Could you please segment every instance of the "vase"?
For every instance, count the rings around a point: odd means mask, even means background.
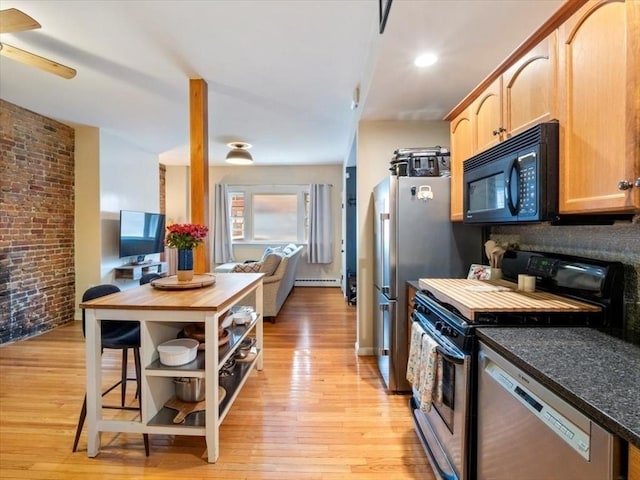
[[[193,249],[178,249],[178,258],[177,275],[178,281],[191,281],[194,275],[193,264]]]

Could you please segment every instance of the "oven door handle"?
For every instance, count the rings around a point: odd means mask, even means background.
[[[448,361],[455,364],[459,365],[464,364],[465,360],[464,354],[455,352],[438,342],[432,333],[429,333],[429,329],[426,329],[424,334],[429,336],[431,338],[437,343],[436,347],[436,351],[441,355]],[[411,314],[412,321],[418,321],[418,315],[414,310]]]
[[[438,345],[435,350],[441,355],[448,361],[452,363],[460,365],[464,364],[465,360],[465,359],[464,355],[460,356],[460,355],[453,354],[447,351],[442,347]]]

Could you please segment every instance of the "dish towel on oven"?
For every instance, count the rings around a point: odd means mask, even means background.
[[[442,360],[437,351],[437,344],[429,335],[425,334],[422,338],[419,380],[416,386],[417,393],[421,411],[430,412],[432,401],[442,402]]]
[[[419,379],[421,351],[422,347],[422,337],[425,332],[418,322],[413,321],[411,328],[411,337],[407,367],[406,379],[413,385],[417,385]]]

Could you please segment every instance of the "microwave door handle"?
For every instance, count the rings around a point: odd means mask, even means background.
[[[509,210],[512,215],[517,215],[520,209],[520,165],[517,157],[512,161],[508,171],[508,173],[505,184],[505,189],[507,204]],[[515,204],[511,194],[512,191],[511,184],[513,177],[515,171],[516,187],[516,199]]]

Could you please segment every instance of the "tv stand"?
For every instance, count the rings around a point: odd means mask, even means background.
[[[157,262],[151,261],[146,263],[125,265],[114,268],[115,274],[115,278],[118,279],[139,280],[144,274],[151,273],[165,273],[167,270],[167,262]]]

